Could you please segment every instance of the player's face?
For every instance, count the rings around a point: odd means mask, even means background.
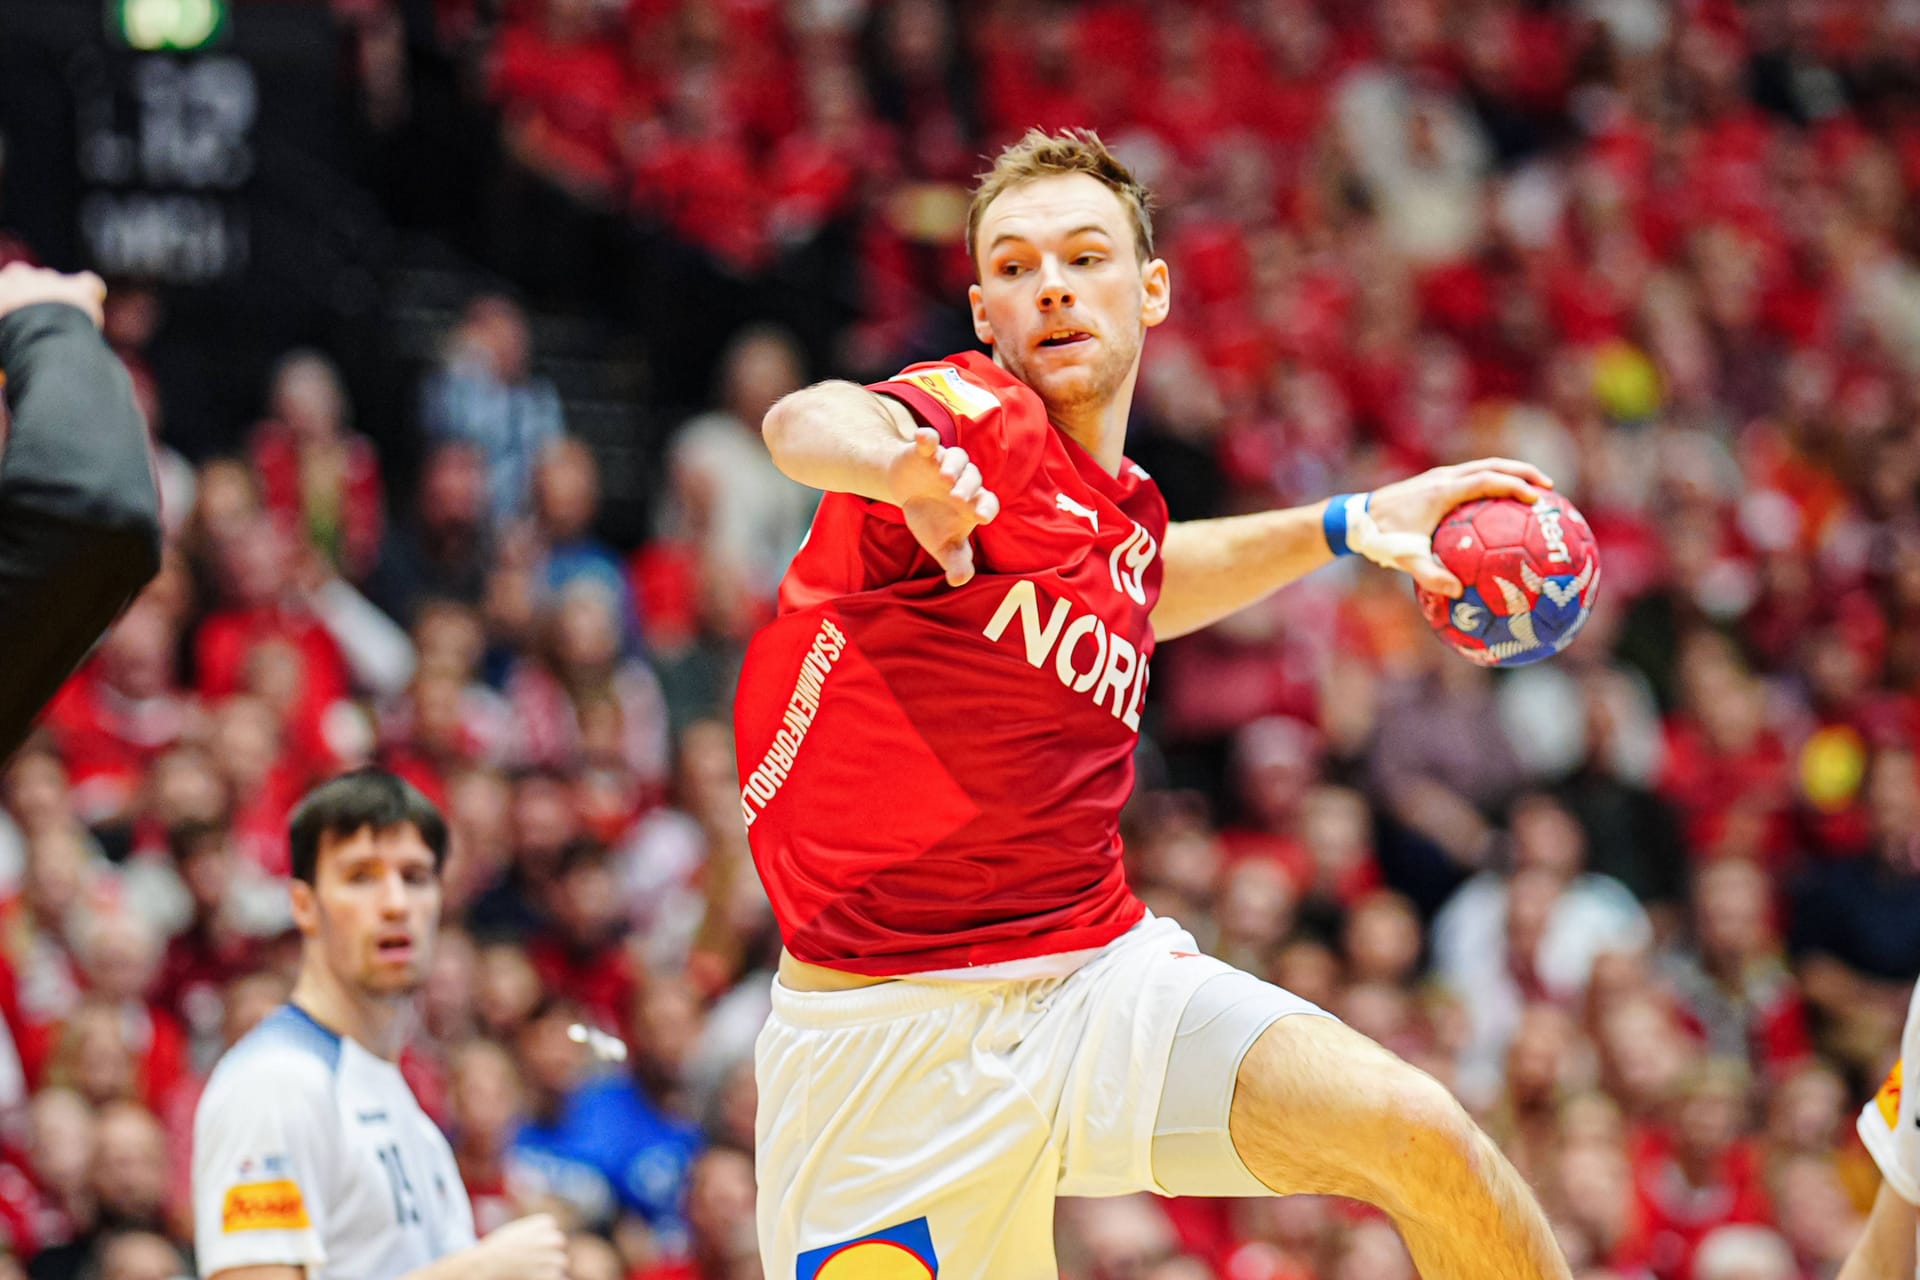
[[[311,889],[296,880],[293,893],[294,917],[309,945],[321,947],[327,966],[346,987],[370,996],[399,996],[415,991],[425,980],[441,912],[442,893],[432,851],[412,825],[406,823],[383,831],[363,830],[345,838],[323,839]]]
[[[1163,260],[1140,261],[1130,213],[1119,195],[1089,174],[1042,177],[1013,187],[996,197],[983,212],[975,240],[981,282],[969,289],[976,334],[994,347],[997,362],[1036,391],[1052,412],[1106,404],[1125,389],[1137,364],[1146,329],[1166,319],[1170,298],[1168,269]]]

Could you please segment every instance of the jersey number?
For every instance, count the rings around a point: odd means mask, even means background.
[[[1136,604],[1144,605],[1147,599],[1142,576],[1158,552],[1156,541],[1145,528],[1135,521],[1133,531],[1125,541],[1114,548],[1110,556],[1110,569],[1115,590],[1124,591]]]
[[[418,1197],[407,1175],[397,1144],[389,1144],[376,1152],[387,1175],[394,1200],[397,1221],[399,1225],[419,1224],[421,1220]]]

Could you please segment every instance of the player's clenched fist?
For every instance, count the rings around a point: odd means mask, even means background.
[[[962,448],[941,446],[937,432],[923,426],[915,431],[913,441],[887,467],[887,484],[895,504],[901,508],[908,527],[922,547],[940,564],[950,585],[961,586],[974,575],[973,555],[969,537],[976,527],[994,520],[1000,505],[997,496],[985,487],[980,473]]]
[[[75,306],[87,314],[96,326],[101,325],[105,286],[99,277],[90,272],[69,275],[20,263],[15,263],[0,269],[0,316],[43,302],[57,302]]]
[[[490,1233],[468,1252],[471,1268],[462,1268],[462,1275],[471,1275],[477,1280],[567,1280],[567,1239],[553,1217],[547,1214],[534,1214],[509,1223]]]
[[[1530,503],[1554,483],[1542,470],[1526,462],[1503,458],[1487,458],[1436,468],[1375,490],[1364,511],[1368,526],[1359,541],[1349,535],[1349,547],[1380,564],[1407,572],[1425,589],[1456,598],[1462,593],[1462,584],[1432,553],[1430,534],[1448,512],[1459,504],[1481,498],[1508,498]],[[1378,534],[1381,554],[1377,554],[1362,542],[1371,535]]]

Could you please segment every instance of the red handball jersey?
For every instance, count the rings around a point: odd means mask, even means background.
[[[1123,874],[1117,817],[1133,786],[1132,758],[1154,642],[1148,618],[1159,593],[1167,509],[1154,481],[1130,462],[1114,477],[1049,423],[1038,396],[984,356],[970,353],[911,367],[869,389],[899,400],[948,444],[964,448],[1003,505],[998,518],[974,532],[975,577],[954,589],[905,526],[899,508],[848,494],[828,494],[781,587],[779,616],[756,636],[745,659],[735,710],[744,821],[787,948],[799,959],[865,975],[886,976],[1002,963],[1102,946],[1144,915]]]

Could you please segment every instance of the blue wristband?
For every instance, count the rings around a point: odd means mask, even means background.
[[[1371,493],[1359,494],[1337,494],[1328,499],[1323,516],[1323,531],[1328,545],[1336,557],[1354,554],[1353,550],[1348,544],[1348,525],[1351,508],[1349,503],[1358,503],[1358,509],[1365,510],[1370,507]]]

